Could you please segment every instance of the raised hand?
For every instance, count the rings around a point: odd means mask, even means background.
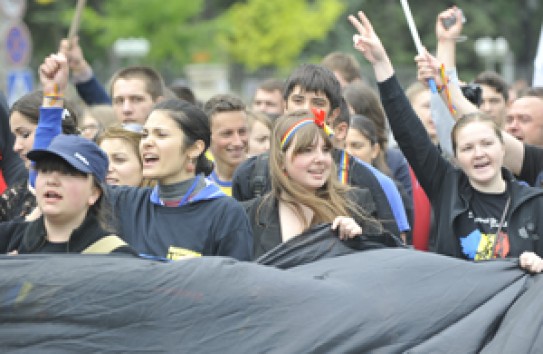
[[[44,62],[39,66],[39,77],[45,94],[48,95],[52,93],[56,95],[63,95],[66,89],[68,82],[69,71],[66,56],[61,53],[56,54],[52,54],[45,58]]]
[[[456,41],[460,37],[463,27],[463,16],[462,11],[455,6],[454,6],[438,14],[436,21],[436,36],[438,41],[451,40]],[[447,27],[443,24],[453,18],[455,19],[454,23],[449,27]]]
[[[428,86],[428,80],[433,78],[436,83],[439,86],[443,84],[439,71],[441,63],[438,59],[433,56],[425,49],[424,53],[416,56],[415,60],[417,64],[417,77],[420,82],[427,86]]]
[[[349,15],[348,19],[358,32],[358,34],[353,35],[354,48],[361,52],[364,56],[373,66],[377,81],[384,81],[394,74],[394,71],[386,52],[379,38],[375,32],[370,22],[362,11],[358,11],[358,18],[353,15]]]
[[[92,76],[92,69],[88,63],[85,59],[82,49],[79,44],[79,37],[75,36],[70,40],[68,39],[64,39],[60,41],[59,51],[65,55],[68,61],[69,68],[74,76]]]
[[[368,61],[373,64],[387,59],[387,54],[379,38],[376,34],[371,24],[363,12],[359,10],[357,19],[354,15],[349,15],[348,19],[359,33],[353,36],[354,47],[363,54]]]

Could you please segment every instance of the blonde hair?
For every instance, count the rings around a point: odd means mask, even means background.
[[[132,150],[138,158],[141,167],[143,167],[143,163],[139,151],[139,144],[142,136],[138,133],[125,129],[120,125],[112,125],[106,129],[103,133],[98,136],[96,144],[99,145],[105,140],[112,139],[120,139],[128,143]],[[143,177],[139,187],[152,187],[156,185],[156,181]]]
[[[267,198],[274,198],[288,205],[303,224],[305,229],[313,225],[332,222],[338,216],[345,216],[354,214],[364,220],[369,219],[361,208],[350,200],[346,195],[352,187],[339,183],[336,165],[332,162],[330,174],[327,181],[314,194],[310,193],[300,185],[288,177],[284,172],[286,152],[292,144],[295,144],[293,148],[293,157],[305,149],[314,145],[316,139],[320,136],[328,148],[332,149],[332,142],[323,129],[314,124],[307,124],[299,128],[295,133],[295,138],[289,139],[283,147],[281,141],[283,136],[291,127],[304,118],[313,117],[311,112],[304,110],[284,115],[277,120],[272,133],[269,162],[272,189],[261,205],[263,205]],[[314,214],[311,221],[307,221],[300,205],[304,205],[312,210]]]
[[[251,110],[249,110],[245,113],[247,113],[248,123],[249,130],[251,131],[253,126],[255,122],[259,122],[261,123],[271,131],[272,129],[272,121],[270,117],[264,113]]]
[[[116,117],[112,105],[99,104],[101,105],[97,105],[87,106],[84,111],[83,118],[80,123],[81,125],[83,122],[85,117],[88,116],[92,117],[98,124],[98,132],[96,138],[106,129],[111,126],[118,124],[118,121]]]
[[[423,92],[428,92],[428,88],[418,81],[417,81],[413,83],[405,90],[405,93],[409,101],[412,103],[419,94]]]

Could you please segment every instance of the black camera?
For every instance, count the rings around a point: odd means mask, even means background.
[[[464,96],[472,103],[478,107],[481,105],[482,97],[482,90],[479,84],[470,83],[460,87]]]

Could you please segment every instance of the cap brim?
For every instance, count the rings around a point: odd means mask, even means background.
[[[62,158],[64,161],[77,170],[81,172],[90,174],[94,173],[86,166],[80,161],[74,157],[70,155],[59,152],[43,149],[36,149],[29,152],[26,156],[32,161],[36,162],[48,157],[54,156]]]

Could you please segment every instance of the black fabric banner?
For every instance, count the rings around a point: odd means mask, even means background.
[[[519,269],[516,260],[475,263],[401,248],[378,248],[355,252],[338,240],[325,228],[318,228],[314,234],[303,235],[308,239],[278,246],[268,258],[269,264],[280,264],[281,268],[217,257],[196,258],[170,263],[161,263],[123,256],[71,255],[25,255],[0,257],[0,340],[2,352],[46,353],[79,352],[266,353],[403,353],[494,353],[498,352],[535,353],[543,348],[542,324],[543,320],[542,302],[543,282],[540,275],[532,276]],[[310,255],[316,249],[321,249],[310,263],[303,254]]]

